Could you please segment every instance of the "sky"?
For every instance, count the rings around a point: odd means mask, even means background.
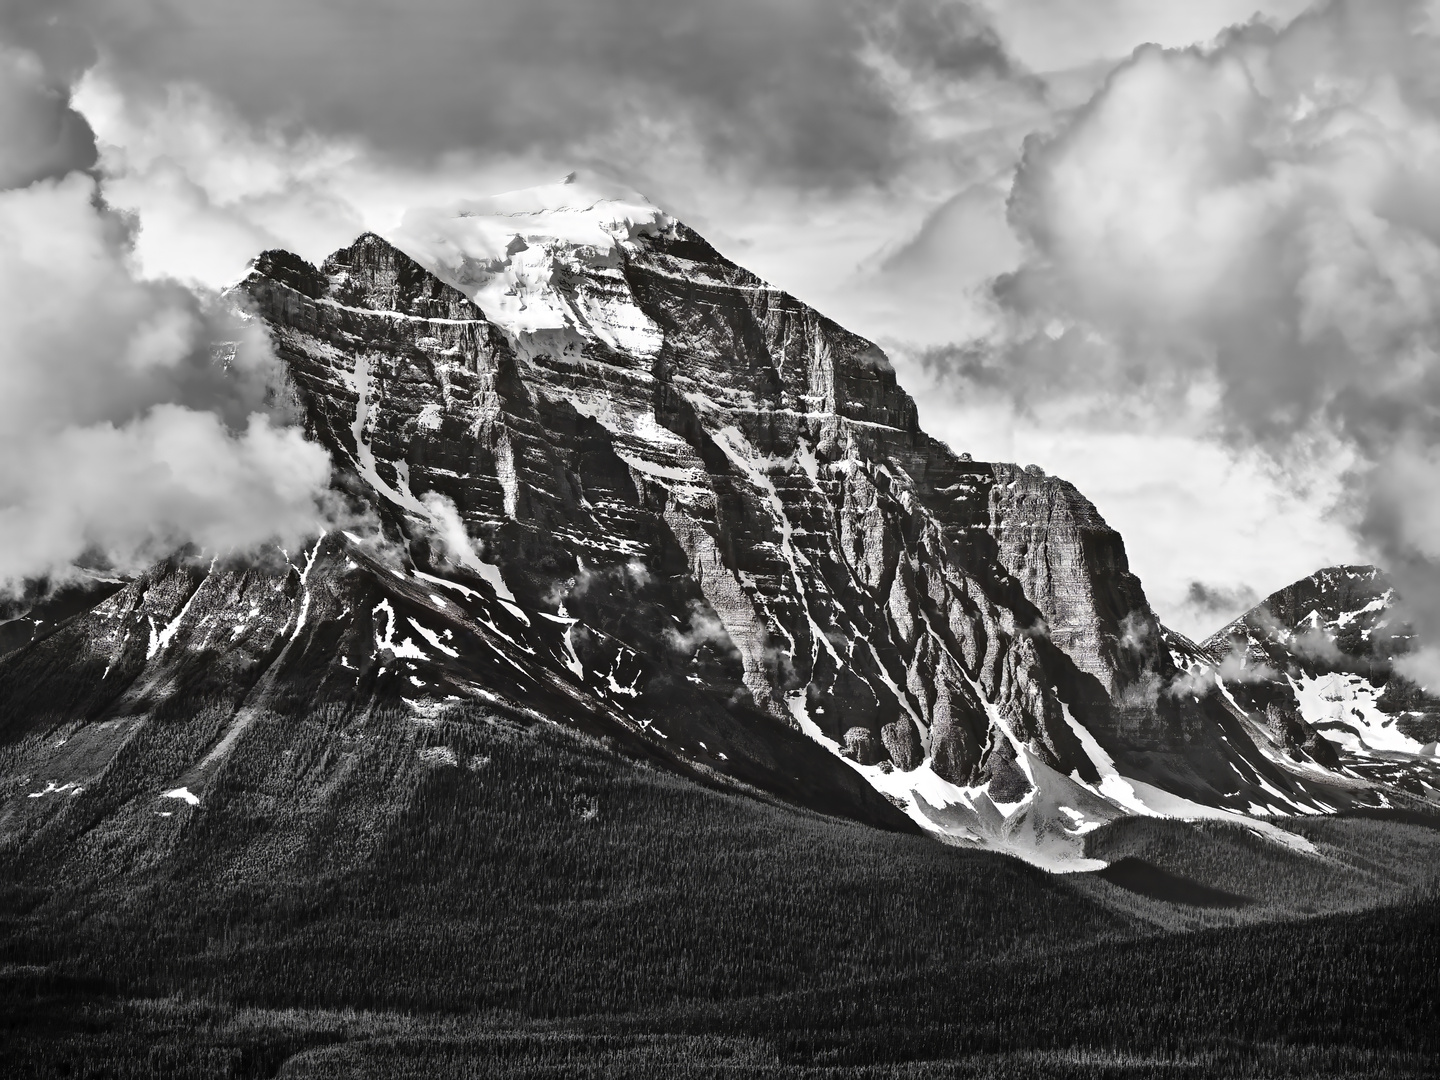
[[[576,169],[626,183],[702,233],[727,255],[887,348],[929,431],[975,457],[1036,464],[1077,484],[1121,534],[1160,618],[1191,636],[1204,636],[1266,594],[1329,563],[1379,560],[1398,575],[1420,626],[1440,642],[1437,431],[1435,301],[1440,295],[1440,65],[1429,4],[1413,0],[467,0],[375,0],[297,5],[276,0],[12,0],[0,14],[0,217],[12,355],[4,444],[49,447],[55,476],[0,470],[0,545],[17,553],[0,578],[101,549],[112,565],[142,559],[177,538],[217,539],[263,523],[293,533],[324,510],[323,462],[258,390],[274,375],[263,342],[242,342],[250,387],[239,397],[198,377],[200,344],[213,338],[213,297],[260,249],[283,246],[317,261],[365,229],[393,233],[405,211],[549,181]],[[217,504],[200,476],[164,475],[164,447],[184,432],[205,469],[250,493],[239,512]],[[123,479],[83,465],[99,445],[134,493],[123,509],[96,499]],[[91,299],[106,314],[99,328],[67,327],[57,313]],[[86,409],[62,401],[78,378],[94,386]],[[128,342],[119,375],[97,342]],[[76,357],[65,374],[43,359],[64,346]]]

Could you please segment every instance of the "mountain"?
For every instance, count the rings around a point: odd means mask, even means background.
[[[1436,757],[1440,728],[1440,701],[1397,671],[1397,663],[1410,651],[1413,633],[1396,612],[1396,592],[1382,571],[1372,566],[1327,567],[1280,590],[1206,640],[1198,649],[1215,670],[1217,681],[1229,705],[1251,719],[1257,742],[1271,751],[1354,778],[1386,783],[1416,796],[1432,797],[1440,786]]]
[[[184,550],[130,578],[88,571],[31,586],[0,610],[0,1074],[133,1077],[542,1076],[1423,1076],[1433,1072],[1437,925],[1433,756],[1347,740],[1294,689],[1350,669],[1314,659],[1320,639],[1340,641],[1403,737],[1424,733],[1429,699],[1393,671],[1403,636],[1375,579],[1331,577],[1198,646],[1160,625],[1115,533],[1076,488],[1037,469],[974,461],[926,436],[881,350],[743,270],[637,196],[567,183],[410,218],[392,242],[366,234],[319,265],[267,251],[229,296],[274,342],[298,416],[336,465],[329,516],[299,548],[240,553]]]
[[[357,732],[380,716],[408,731],[444,732],[457,711],[476,706],[519,723],[566,723],[629,757],[698,781],[882,826],[1015,853],[1044,866],[1085,869],[1087,835],[1132,814],[1241,821],[1278,843],[1304,849],[1307,841],[1260,818],[1390,803],[1391,776],[1331,767],[1315,722],[1272,739],[1236,693],[1208,644],[1186,653],[1153,614],[1119,537],[1074,486],[1031,467],[971,461],[920,431],[916,408],[880,349],[746,271],[638,196],[567,182],[410,218],[392,242],[367,234],[317,267],[286,251],[265,252],[231,298],[268,329],[309,434],[332,453],[343,510],[304,550],[256,557],[184,551],[62,619],[27,622],[0,663],[0,727],[8,789],[0,826],[17,844],[84,813],[205,805],[247,771],[295,780],[271,793],[272,805],[310,813],[312,796],[342,814],[344,780],[365,756]],[[462,757],[442,738],[415,747],[423,761],[461,768]],[[287,745],[286,726],[324,715],[312,746]]]

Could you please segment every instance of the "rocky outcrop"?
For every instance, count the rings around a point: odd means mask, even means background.
[[[1340,762],[1336,747],[1304,721],[1297,706],[1289,700],[1271,700],[1266,706],[1265,714],[1270,734],[1273,740],[1293,756],[1303,755],[1327,768],[1336,768]]]
[[[1279,590],[1208,638],[1200,647],[1217,658],[1237,650],[1252,664],[1285,670],[1294,663],[1311,672],[1345,670],[1385,680],[1394,657],[1408,651],[1411,631],[1392,617],[1394,591],[1384,573],[1374,566],[1356,565],[1324,568]]]
[[[1440,778],[1427,748],[1440,734],[1440,703],[1401,675],[1394,664],[1411,648],[1412,632],[1397,616],[1394,590],[1380,569],[1361,565],[1328,567],[1281,589],[1207,639],[1197,650],[1208,658],[1234,710],[1254,722],[1275,749],[1297,759],[1420,792]]]
[[[1047,476],[1035,466],[995,465],[989,495],[989,531],[997,540],[1000,563],[1022,584],[1027,597],[1045,614],[1049,637],[1084,671],[1096,677],[1111,695],[1118,695],[1157,669],[1163,677],[1172,674],[1158,650],[1160,629],[1138,579],[1130,572],[1123,540],[1071,483]]]
[[[109,575],[88,570],[77,570],[71,577],[56,581],[44,579],[27,582],[17,594],[0,600],[0,659],[39,638],[52,633],[71,619],[89,610],[123,587],[124,582]]]

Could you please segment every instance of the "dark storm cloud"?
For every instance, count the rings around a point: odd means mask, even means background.
[[[86,120],[71,108],[70,95],[74,80],[95,58],[87,36],[74,26],[63,27],[46,19],[41,5],[20,1],[0,12],[0,189],[23,186],[41,178],[61,176],[74,169],[90,168],[96,161],[95,139]]]
[[[937,74],[957,79],[968,79],[983,71],[1001,77],[1019,74],[1007,54],[1003,43],[985,15],[966,5],[948,0],[903,0],[896,4],[875,4],[868,18],[872,34],[895,58],[916,72]]]
[[[532,0],[358,0],[349,4],[212,0],[63,0],[50,6],[85,26],[131,88],[177,80],[198,81],[253,119],[288,118],[325,132],[364,137],[384,152],[425,156],[463,149],[511,153],[593,150],[618,133],[633,145],[694,137],[713,160],[772,171],[784,177],[834,183],[880,178],[905,152],[911,139],[904,108],[879,70],[896,64],[923,78],[1006,77],[1012,66],[997,36],[977,10],[958,0]]]
[[[8,0],[0,11],[0,40],[11,46],[29,51],[42,63],[49,86],[67,93],[79,76],[94,63],[97,55],[92,37],[76,19],[67,0]]]

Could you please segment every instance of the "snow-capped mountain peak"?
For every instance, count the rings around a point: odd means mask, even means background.
[[[671,219],[645,197],[619,184],[571,174],[560,182],[408,212],[391,240],[395,245],[443,281],[470,297],[492,322],[514,337],[599,323],[615,323],[627,346],[644,346],[645,327],[634,310],[603,314],[604,298],[575,296],[571,285],[579,276],[601,274],[620,265],[614,249],[644,235],[655,235],[672,226]]]

